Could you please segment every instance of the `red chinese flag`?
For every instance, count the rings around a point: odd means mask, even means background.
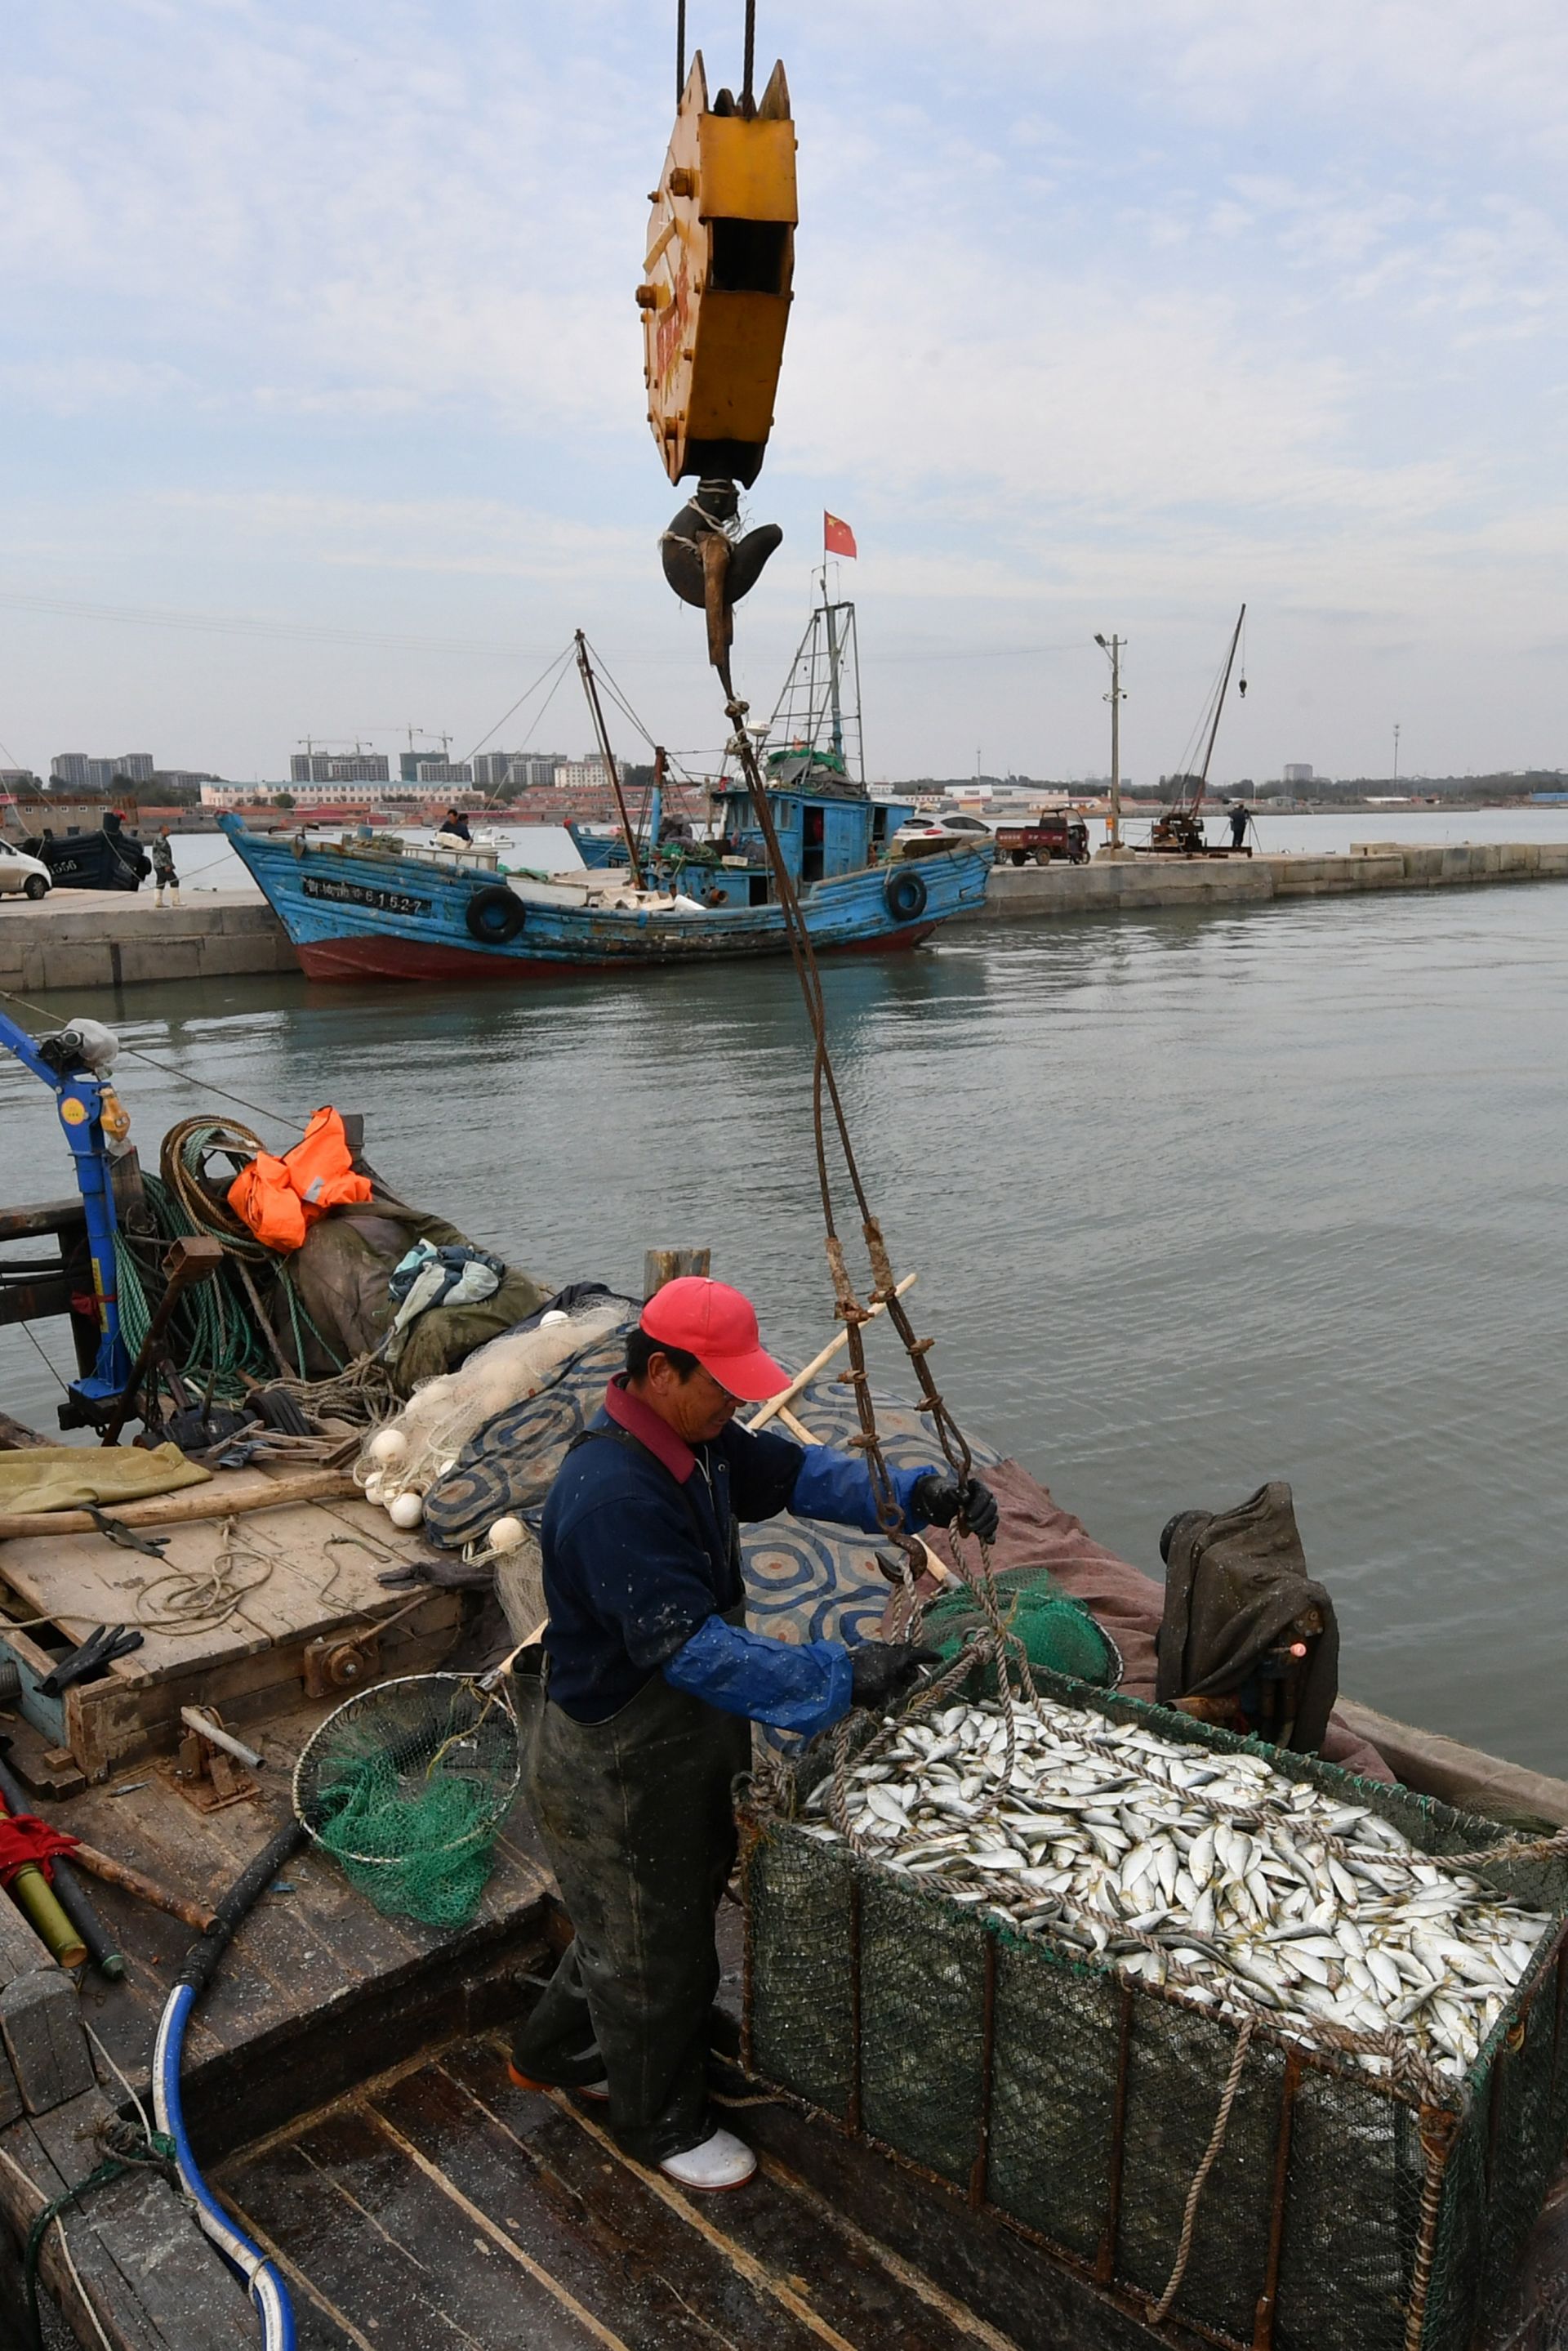
[[[854,559],[858,555],[854,535],[849,526],[840,518],[825,510],[824,520],[824,545],[826,553]]]

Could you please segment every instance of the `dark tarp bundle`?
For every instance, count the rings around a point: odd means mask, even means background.
[[[442,1218],[409,1207],[377,1187],[374,1198],[364,1207],[336,1210],[313,1226],[289,1262],[290,1278],[325,1347],[317,1345],[306,1330],[306,1367],[313,1377],[326,1377],[357,1357],[373,1353],[384,1340],[397,1308],[389,1289],[392,1272],[418,1240],[427,1240],[436,1249],[468,1246],[466,1236]],[[553,1285],[540,1283],[521,1270],[511,1268],[491,1297],[467,1306],[429,1308],[410,1327],[393,1370],[401,1394],[464,1360],[474,1349],[528,1318],[548,1299]]]
[[[1299,1752],[1320,1750],[1337,1694],[1338,1633],[1332,1600],[1324,1586],[1309,1579],[1288,1482],[1270,1481],[1239,1505],[1221,1512],[1188,1511],[1170,1525],[1165,1607],[1158,1640],[1158,1700],[1231,1695],[1241,1689],[1305,1609],[1320,1612],[1324,1629],[1312,1646],[1288,1745]]]

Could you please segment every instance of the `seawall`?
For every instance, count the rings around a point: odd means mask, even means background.
[[[1329,895],[1358,895],[1365,892],[1476,886],[1490,883],[1568,879],[1567,841],[1553,843],[1491,842],[1437,846],[1367,843],[1345,852],[1194,859],[1146,855],[1095,860],[1086,865],[996,866],[979,920],[1045,919],[1125,910],[1230,904],[1251,905]]]
[[[0,987],[20,994],[298,969],[282,925],[264,901],[247,891],[217,891],[186,895],[181,906],[156,907],[150,891],[138,894],[57,889],[36,903],[15,895],[0,898]]]
[[[1082,914],[1186,906],[1258,905],[1309,897],[1568,879],[1568,841],[1561,843],[1479,843],[1433,847],[1376,843],[1342,853],[1193,859],[1141,857],[993,870],[979,920],[1047,920]],[[42,901],[0,897],[0,987],[20,994],[297,970],[297,962],[281,925],[264,901],[246,892],[203,892],[160,910],[151,896],[57,889]]]

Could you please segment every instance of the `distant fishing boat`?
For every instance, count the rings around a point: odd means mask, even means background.
[[[785,916],[749,789],[733,783],[714,790],[715,838],[658,843],[659,816],[649,808],[651,853],[632,823],[604,723],[586,641],[578,632],[577,659],[622,824],[625,863],[561,874],[505,871],[493,848],[452,845],[410,848],[394,837],[251,834],[234,814],[218,821],[286,930],[304,972],[316,979],[526,979],[569,968],[680,966],[789,952]],[[981,907],[992,862],[992,845],[958,846],[911,863],[889,856],[889,843],[913,807],[873,800],[845,756],[844,650],[853,643],[853,608],[823,604],[801,646],[808,684],[825,690],[811,732],[791,725],[784,747],[769,755],[767,796],[784,862],[817,951],[913,947],[942,922]],[[819,630],[834,651],[824,666],[813,652]]]
[[[567,967],[676,965],[788,952],[788,942],[759,829],[743,789],[724,794],[725,829],[710,864],[686,866],[674,889],[639,889],[623,871],[553,876],[505,873],[470,856],[345,835],[341,840],[251,834],[232,813],[218,821],[285,926],[305,973],[317,979],[523,979]],[[867,801],[830,799],[811,792],[776,791],[768,795],[811,936],[817,950],[911,947],[941,922],[981,905],[992,860],[990,850],[954,849],[911,863],[874,862],[895,810]]]

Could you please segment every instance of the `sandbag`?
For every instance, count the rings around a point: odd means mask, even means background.
[[[1279,1644],[1289,1640],[1298,1619],[1314,1611],[1322,1619],[1322,1632],[1311,1640],[1288,1733],[1277,1742],[1305,1753],[1321,1750],[1337,1693],[1338,1634],[1333,1602],[1324,1586],[1309,1579],[1289,1483],[1272,1480],[1230,1510],[1188,1510],[1170,1522],[1162,1540],[1168,1569],[1164,1611],[1158,1637],[1157,1698],[1164,1704],[1181,1698],[1233,1698],[1258,1684]]]

